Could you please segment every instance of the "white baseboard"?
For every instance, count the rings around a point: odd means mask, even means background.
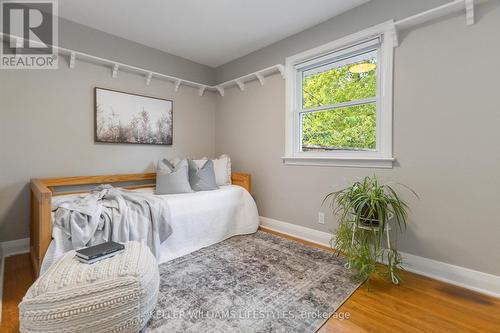
[[[10,241],[0,242],[0,320],[1,322],[2,314],[3,289],[5,258],[10,256],[29,252],[30,248],[30,238],[21,239]]]
[[[403,260],[403,266],[404,270],[418,274],[485,294],[500,298],[500,276],[490,274],[422,257],[406,253],[401,253]],[[321,245],[328,246],[330,245],[331,234],[269,218],[264,217],[260,217],[261,226],[281,233],[295,237]]]
[[[14,255],[25,253],[28,253],[30,249],[30,239],[28,238],[23,238],[25,239],[21,239],[10,241],[0,242],[1,253],[3,253],[3,258],[8,257]]]
[[[406,253],[401,253],[404,263],[403,268],[407,271],[413,272],[421,275],[468,289],[495,297],[500,298],[500,276],[495,275],[482,272],[463,267],[450,264]]]
[[[282,233],[292,236],[314,243],[325,246],[330,246],[330,242],[332,235],[328,233],[293,224],[284,222],[277,220],[265,217],[260,217],[260,225],[268,229]]]

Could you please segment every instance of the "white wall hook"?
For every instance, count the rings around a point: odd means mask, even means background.
[[[112,74],[112,78],[116,78],[118,74],[119,65],[117,64],[115,64],[113,68]]]
[[[206,89],[206,86],[201,86],[199,89],[199,93],[198,93],[200,97],[203,96]]]
[[[277,68],[281,75],[282,79],[285,79],[286,78],[285,71],[285,67],[283,65],[279,64],[278,66],[277,64]]]
[[[148,85],[149,86],[151,82],[153,75],[153,74],[151,71],[147,76],[146,81],[146,85]]]
[[[264,87],[265,81],[265,80],[264,76],[260,73],[256,73],[256,77],[257,77],[262,87],[263,85]]]
[[[235,80],[236,83],[241,91],[244,91],[245,89],[245,84],[240,80]]]
[[[465,0],[466,18],[466,24],[468,25],[472,25],[475,23],[474,12],[474,0]]]
[[[69,67],[70,69],[74,69],[75,68],[76,60],[76,54],[75,52],[71,52],[70,54],[70,58]]]
[[[216,88],[219,93],[222,97],[224,97],[225,91],[224,92],[224,87],[220,86],[216,86]]]
[[[177,80],[174,85],[174,91],[177,92],[179,91],[180,86],[182,82],[182,80]]]
[[[221,83],[216,86],[210,87],[209,88],[213,88],[219,90],[217,87],[221,87],[226,88],[236,85],[242,90],[245,90],[246,88],[245,82],[248,82],[257,78],[262,86],[265,82],[265,75],[270,75],[274,73],[279,72],[284,79],[285,75],[285,69],[284,65],[277,64],[272,66],[271,66],[252,73],[230,80]]]

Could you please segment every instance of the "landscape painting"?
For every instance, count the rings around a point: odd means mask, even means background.
[[[172,145],[173,137],[173,102],[169,100],[122,92],[95,87],[95,141],[102,143],[122,143],[139,144]]]

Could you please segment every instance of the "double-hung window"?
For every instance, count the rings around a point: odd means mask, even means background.
[[[388,40],[386,28],[381,31],[357,34],[312,50],[287,58],[287,130],[285,164],[385,167],[391,167],[393,159],[392,152],[392,59],[393,49],[392,40]]]

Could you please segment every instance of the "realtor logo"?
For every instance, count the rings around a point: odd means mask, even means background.
[[[0,68],[5,69],[55,69],[58,67],[57,44],[57,4],[56,0],[46,0],[42,1],[30,0],[1,0],[1,14],[2,40],[0,52]]]

